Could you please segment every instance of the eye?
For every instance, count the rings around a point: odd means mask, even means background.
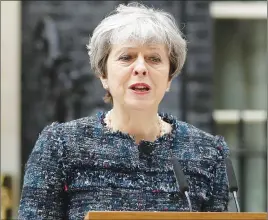
[[[149,58],[152,62],[156,63],[160,63],[161,61],[162,60],[158,57],[151,57]]]
[[[132,57],[128,55],[122,55],[124,56],[120,56],[118,60],[124,61],[128,61],[131,60]]]

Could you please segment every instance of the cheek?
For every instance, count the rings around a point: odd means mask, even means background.
[[[109,83],[111,87],[115,92],[127,88],[128,84],[131,74],[129,74],[129,69],[120,67],[121,68],[113,68],[109,69],[114,71],[109,72]]]
[[[155,82],[156,86],[160,88],[160,89],[165,88],[167,87],[169,78],[169,74],[167,69],[163,69],[160,71],[156,74],[155,73],[155,77],[152,77],[155,79],[153,79]]]

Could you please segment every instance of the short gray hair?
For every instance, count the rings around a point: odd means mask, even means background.
[[[92,70],[99,76],[106,77],[106,63],[113,44],[119,43],[121,44],[130,40],[138,41],[143,44],[152,43],[164,43],[168,48],[170,63],[170,69],[169,78],[171,79],[180,72],[185,62],[186,56],[186,42],[183,38],[181,32],[177,26],[174,17],[170,14],[157,9],[149,8],[139,3],[134,2],[127,5],[120,4],[109,16],[102,20],[100,24],[95,29],[87,47]]]

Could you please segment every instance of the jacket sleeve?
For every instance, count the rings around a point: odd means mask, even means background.
[[[37,220],[42,219],[64,219],[64,182],[63,165],[62,161],[63,157],[63,148],[64,142],[63,137],[60,133],[61,129],[61,125],[57,123],[53,123],[46,127],[41,133],[30,155],[25,167],[25,171],[18,214],[18,219],[24,220],[33,219]]]
[[[228,211],[229,194],[227,173],[225,164],[224,159],[229,156],[229,149],[223,137],[219,136],[214,137],[216,138],[213,146],[216,148],[217,154],[216,165],[214,169],[214,175],[213,179],[211,183],[211,187],[210,197],[208,201],[204,204],[203,211],[208,212],[224,212]]]

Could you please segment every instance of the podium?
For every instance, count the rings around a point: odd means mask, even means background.
[[[242,212],[238,213],[234,212],[144,212],[122,211],[89,211],[83,220],[176,220],[232,220],[268,220],[267,213],[261,212],[263,213],[246,212],[242,213]]]

